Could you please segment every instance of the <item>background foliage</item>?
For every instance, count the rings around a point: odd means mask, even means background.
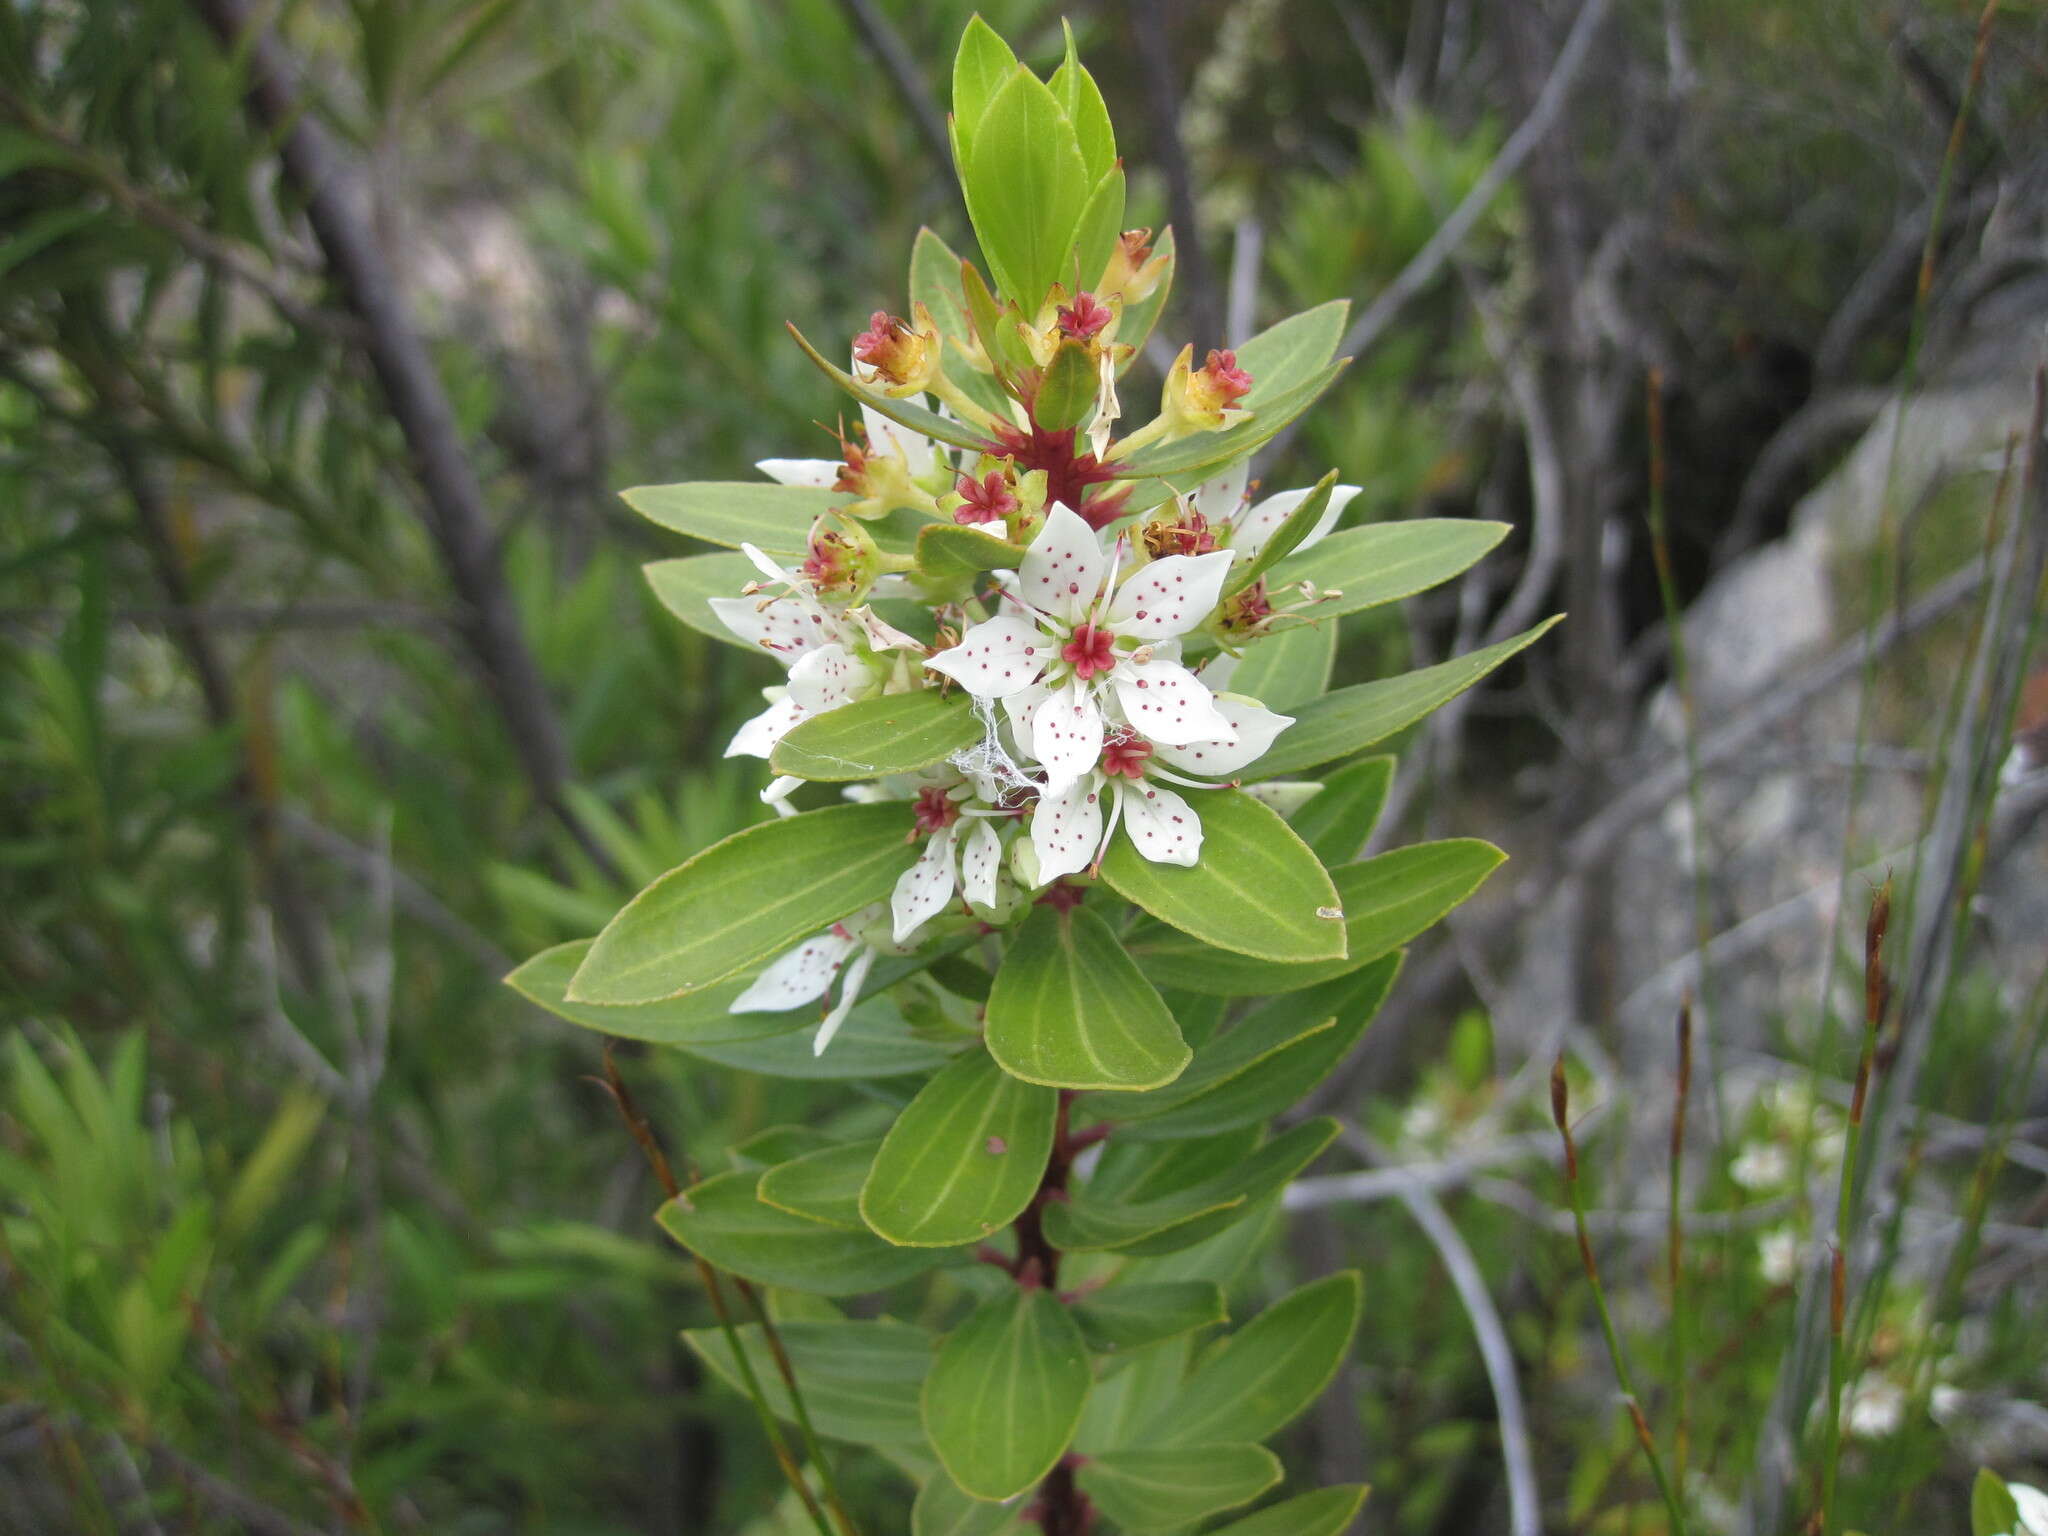
[[[281,117],[244,111],[252,54],[220,46],[237,5],[15,4],[0,14],[0,972],[9,1037],[0,1060],[0,1530],[778,1530],[777,1480],[743,1401],[706,1379],[676,1333],[709,1321],[693,1274],[646,1222],[656,1198],[592,1073],[595,1049],[498,986],[512,956],[594,931],[628,894],[758,809],[756,769],[714,757],[766,675],[667,618],[634,567],[680,549],[615,504],[617,485],[742,475],[763,454],[820,453],[830,397],[781,328],[837,338],[889,305],[919,225],[966,243],[925,111],[969,7],[957,4],[316,0],[265,9],[295,70]],[[1338,293],[1371,307],[1537,112],[1549,126],[1458,247],[1368,338],[1340,388],[1267,468],[1276,485],[1365,474],[1372,516],[1481,514],[1524,530],[1457,596],[1347,623],[1339,682],[1424,663],[1568,606],[1561,643],[1403,751],[1388,826],[1486,834],[1523,875],[1409,974],[1330,1099],[1365,1184],[1304,1180],[1232,1283],[1261,1302],[1347,1264],[1367,1269],[1365,1325],[1333,1392],[1283,1448],[1323,1480],[1372,1480],[1364,1529],[1509,1529],[1500,1409],[1416,1190],[1440,1202],[1511,1346],[1546,1530],[1658,1529],[1568,1232],[1539,1079],[1565,1043],[1600,1253],[1652,1415],[1711,1529],[1793,1530],[1815,1498],[1805,1415],[1861,1000],[1834,1006],[1829,946],[1746,990],[1692,974],[1708,1003],[1684,1196],[1695,1232],[1667,1284],[1661,1126],[1674,1094],[1670,1016],[1621,993],[1617,913],[1591,897],[1545,927],[1540,891],[1649,889],[1681,916],[1657,963],[1773,918],[1716,888],[1694,913],[1694,870],[1732,865],[1712,775],[1769,747],[1767,731],[1715,758],[1716,734],[1782,706],[1788,684],[1727,692],[1697,718],[1706,779],[1649,809],[1710,829],[1661,865],[1601,817],[1670,766],[1673,671],[1648,510],[1659,492],[1673,602],[1784,546],[1794,507],[1899,391],[1967,384],[2041,323],[2043,23],[2032,6],[2001,6],[1973,89],[1974,6],[1810,0],[1563,4],[1129,4],[1070,13],[1126,140],[1134,223],[1174,224],[1184,259],[1170,334],[1220,342]],[[1857,1234],[1842,1514],[1868,1531],[1960,1528],[1977,1464],[2041,1479],[2040,959],[2000,861],[2038,872],[2039,775],[1993,796],[2038,594],[2039,484],[2020,461],[1992,526],[1996,462],[1964,461],[1911,498],[1894,449],[1880,540],[1834,552],[1833,597],[1859,619],[1949,590],[1993,538],[2012,581],[1804,697],[1874,701],[1802,775],[1873,809],[1829,826],[1817,888],[1917,848],[1930,881],[1897,983],[1907,996]],[[713,1072],[658,1050],[623,1065],[680,1161],[792,1122],[879,1129],[878,1108],[837,1086]],[[381,295],[427,348],[478,517],[463,524],[363,319]],[[386,288],[336,273],[332,229],[277,152],[302,117],[325,137]],[[1561,1041],[1514,1025],[1530,953],[1574,958]],[[1057,54],[1058,13],[1025,0],[979,7],[1037,63]],[[842,1472],[864,1522],[900,1526],[904,1485],[878,1460]],[[1852,991],[1866,875],[1838,922]],[[1732,670],[1695,655],[1705,697]]]

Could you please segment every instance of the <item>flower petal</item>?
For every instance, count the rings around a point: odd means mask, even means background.
[[[1014,591],[1028,605],[1071,623],[1081,618],[1092,604],[1105,575],[1105,559],[1098,538],[1085,521],[1061,504],[1052,504],[1045,521],[1023,557]]]
[[[901,944],[920,926],[947,907],[955,887],[954,855],[959,825],[957,821],[928,839],[916,862],[900,876],[892,890],[893,940]]]
[[[1047,772],[1046,789],[1058,792],[1095,768],[1100,758],[1104,734],[1103,714],[1086,686],[1076,680],[1050,694],[1033,712],[1031,723],[1031,753]]]
[[[997,879],[1003,860],[1002,846],[999,837],[986,818],[974,818],[960,854],[960,878],[962,893],[967,901],[975,906],[992,907],[997,899]]]
[[[807,940],[777,958],[728,1006],[731,1013],[786,1011],[824,996],[856,941],[834,929]]]
[[[1323,784],[1315,781],[1274,780],[1246,786],[1243,791],[1286,818],[1290,817],[1324,788]]]
[[[1056,647],[1034,622],[1004,614],[967,629],[959,644],[935,655],[925,664],[957,681],[972,694],[986,698],[1003,698],[1027,688],[1037,680],[1047,663],[1056,653]]]
[[[1102,777],[1091,772],[1060,792],[1042,796],[1032,817],[1031,836],[1041,885],[1063,876],[1081,872],[1095,859],[1103,840]]]
[[[1118,787],[1124,828],[1139,852],[1150,861],[1191,867],[1198,861],[1203,835],[1199,817],[1184,797],[1165,787],[1142,779],[1137,784]]]
[[[811,650],[792,667],[789,680],[789,697],[811,714],[823,713],[851,701],[867,682],[866,670],[845,646],[835,643]]]
[[[791,729],[807,717],[807,711],[784,694],[773,701],[767,710],[747,721],[737,732],[723,755],[727,757],[742,756],[769,757],[776,743]]]
[[[1120,660],[1110,678],[1126,721],[1152,743],[1174,745],[1205,741],[1234,739],[1235,729],[1228,718],[1220,712],[1207,685],[1176,661],[1155,657],[1147,661]]]
[[[838,1001],[822,1021],[813,1042],[814,1057],[822,1054],[858,1000],[859,993],[878,952],[871,947],[862,947],[848,967]]]
[[[771,458],[758,461],[754,467],[778,483],[793,487],[828,489],[833,487],[843,466],[840,460],[794,459]]]
[[[1222,524],[1231,521],[1243,507],[1250,466],[1248,458],[1196,488],[1191,497],[1194,510],[1200,513],[1212,524]]]
[[[1247,561],[1255,556],[1271,536],[1312,492],[1313,487],[1279,492],[1253,505],[1235,520],[1231,546]],[[1333,488],[1327,507],[1314,528],[1296,546],[1297,550],[1304,549],[1324,538],[1335,526],[1344,509],[1361,490],[1359,486],[1339,485]]]
[[[1231,731],[1222,736],[1183,743],[1168,743],[1154,738],[1156,755],[1167,764],[1186,773],[1221,778],[1237,773],[1263,755],[1278,735],[1293,722],[1293,717],[1279,714],[1257,701],[1239,695],[1221,694],[1213,696],[1214,709],[1230,724]]]
[[[1118,588],[1106,619],[1119,636],[1146,640],[1181,635],[1201,624],[1217,606],[1234,554],[1229,549],[1197,556],[1176,555],[1153,561],[1139,569]]]
[[[900,451],[912,477],[921,477],[931,472],[936,461],[933,442],[920,433],[896,423],[865,404],[861,408],[870,446],[876,452]],[[913,396],[910,403],[925,405],[925,396]]]
[[[754,597],[708,598],[708,606],[725,627],[742,640],[772,653],[787,667],[807,651],[829,639],[830,631],[823,611],[790,597]]]

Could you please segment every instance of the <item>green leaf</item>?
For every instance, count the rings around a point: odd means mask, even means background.
[[[1345,370],[1349,360],[1342,360],[1326,367],[1302,383],[1262,404],[1252,417],[1222,431],[1200,432],[1173,442],[1146,447],[1114,464],[1120,478],[1158,477],[1168,479],[1176,489],[1189,490],[1259,448],[1317,400]]]
[[[1045,1288],[1012,1287],[978,1307],[942,1345],[922,1392],[922,1418],[928,1439],[954,1483],[969,1495],[986,1500],[1006,1500],[1035,1485],[1063,1455],[1079,1422],[1092,1380],[1083,1338],[1067,1307]]]
[[[1336,655],[1339,633],[1337,624],[1317,622],[1286,626],[1247,645],[1224,686],[1228,691],[1257,699],[1277,712],[1287,713],[1321,696],[1327,690]]]
[[[552,947],[532,957],[504,978],[505,983],[542,1008],[566,1020],[615,1037],[675,1045],[752,1039],[788,1033],[815,1021],[815,1010],[793,1010],[782,1013],[730,1013],[729,1006],[753,979],[751,973],[679,998],[646,1004],[621,1006],[572,1003],[567,1000],[568,983],[595,941],[581,940]]]
[[[1378,743],[1417,721],[1469,688],[1548,631],[1560,618],[1551,618],[1511,639],[1438,665],[1333,692],[1300,710],[1295,721],[1250,770],[1256,778],[1289,777]]]
[[[1126,202],[1126,178],[1121,166],[1104,173],[1092,189],[1078,219],[1073,239],[1073,256],[1069,274],[1076,289],[1087,289],[1098,283],[1106,271],[1120,235]]]
[[[620,493],[627,505],[649,520],[677,532],[731,548],[750,542],[771,555],[795,555],[807,552],[809,533],[817,518],[844,504],[847,498],[835,491],[762,482],[692,482],[672,485],[634,487]],[[714,595],[738,595],[735,587]]]
[[[1003,1536],[1024,1530],[1022,1516],[1025,1505],[1022,1501],[1007,1504],[982,1501],[960,1491],[941,1470],[926,1481],[913,1506],[910,1525],[911,1536]]]
[[[812,1221],[850,1231],[865,1230],[859,1207],[859,1196],[881,1142],[877,1139],[825,1147],[772,1167],[760,1175],[756,1188],[757,1197],[765,1204]]]
[[[953,1062],[928,1082],[895,1120],[859,1193],[858,1212],[872,1230],[891,1242],[909,1246],[947,1246],[982,1241],[1012,1221],[1034,1196],[1049,1159],[1058,1107],[1058,1093],[1020,1081],[1004,1072],[985,1052],[973,1051]]]
[[[1116,1526],[1131,1532],[1167,1532],[1193,1524],[1219,1512],[1248,1502],[1281,1480],[1281,1463],[1271,1452],[1256,1444],[1218,1443],[1208,1445],[1118,1449],[1087,1459],[1076,1478],[1096,1508]]]
[[[1241,404],[1255,412],[1321,372],[1331,361],[1342,338],[1350,302],[1336,299],[1289,317],[1235,347],[1238,366],[1252,376],[1253,388]]]
[[[1078,59],[1071,25],[1062,20],[1066,51],[1061,65],[1055,70],[1047,85],[1075,133],[1077,145],[1091,178],[1101,178],[1116,166],[1117,157],[1111,120],[1099,87]]]
[[[1124,1354],[1169,1339],[1228,1321],[1220,1287],[1208,1281],[1177,1281],[1152,1284],[1118,1284],[1092,1293],[1074,1304],[1074,1316],[1090,1349],[1097,1354]]]
[[[965,693],[943,694],[934,688],[857,700],[802,721],[777,743],[770,758],[773,771],[814,781],[839,782],[874,779],[926,768],[981,740],[984,731]]]
[[[925,1329],[884,1319],[859,1322],[779,1322],[776,1327],[814,1427],[823,1438],[869,1446],[922,1446],[924,1438],[919,1413],[919,1393],[933,1361],[930,1340]],[[734,1330],[772,1409],[782,1419],[794,1422],[795,1415],[778,1366],[759,1324],[746,1324]],[[722,1381],[737,1391],[745,1391],[744,1381],[723,1328],[684,1330],[682,1338]]]
[[[1154,928],[1132,934],[1127,947],[1143,969],[1188,991],[1234,996],[1287,993],[1337,977],[1410,941],[1471,894],[1506,857],[1496,847],[1476,840],[1450,840],[1400,849],[1336,869],[1333,878],[1346,917],[1347,957],[1342,962],[1283,966],[1257,961],[1192,942],[1185,936]]]
[[[1099,388],[1097,368],[1086,344],[1071,338],[1063,338],[1046,368],[1033,408],[1033,419],[1047,431],[1077,427],[1093,415]]]
[[[936,1265],[947,1256],[940,1250],[898,1248],[869,1233],[837,1230],[763,1203],[756,1195],[757,1176],[747,1170],[715,1176],[683,1192],[661,1206],[656,1220],[673,1239],[714,1266],[755,1281],[828,1296],[841,1296],[885,1289]]]
[[[1324,1150],[1337,1131],[1336,1122],[1323,1116],[1292,1128],[1222,1173],[1193,1186],[1151,1199],[1128,1201],[1101,1200],[1085,1188],[1066,1202],[1051,1205],[1045,1212],[1045,1233],[1056,1247],[1071,1251],[1116,1250],[1140,1257],[1170,1253],[1203,1240],[1250,1213],[1256,1201],[1284,1185]]]
[[[1290,823],[1325,865],[1333,868],[1354,859],[1372,834],[1391,788],[1396,762],[1392,755],[1382,755],[1347,765],[1324,778],[1323,788],[1290,818]]]
[[[909,817],[902,803],[833,806],[750,827],[709,848],[644,889],[601,932],[569,984],[569,1002],[630,1005],[674,997],[714,984],[823,931],[862,907],[887,897],[897,878],[917,858],[917,846],[905,841]]]
[[[917,562],[921,572],[935,582],[969,581],[985,572],[1019,567],[1024,554],[1024,549],[974,526],[936,524],[921,529],[917,542]]]
[[[1970,1508],[1972,1536],[2013,1536],[2020,1530],[2018,1506],[2006,1483],[1988,1468],[1981,1468],[1973,1484]]]
[[[1368,1494],[1367,1485],[1340,1485],[1323,1488],[1269,1507],[1211,1532],[1208,1536],[1342,1536],[1349,1530]]]
[[[744,585],[761,575],[744,554],[713,554],[660,560],[643,565],[642,572],[656,598],[680,621],[699,633],[754,654],[760,654],[760,647],[739,637],[716,617],[708,605],[709,599],[740,596]]]
[[[1270,1307],[1211,1351],[1188,1377],[1173,1398],[1160,1405],[1138,1434],[1142,1444],[1201,1445],[1225,1434],[1241,1440],[1264,1440],[1304,1411],[1324,1389],[1346,1357],[1362,1305],[1362,1279],[1356,1271],[1347,1271],[1304,1286]]]
[[[1498,545],[1510,530],[1508,524],[1469,519],[1410,519],[1343,530],[1293,555],[1271,573],[1268,586],[1273,593],[1307,580],[1320,592],[1333,594],[1306,611],[1318,621],[1371,608],[1435,587],[1464,572]]]
[[[1173,231],[1169,228],[1163,230],[1153,249],[1153,258],[1167,257],[1167,264],[1157,285],[1143,300],[1126,304],[1118,328],[1118,343],[1132,347],[1133,351],[1118,372],[1125,370],[1141,355],[1171,292],[1175,250]]]
[[[792,1124],[781,1124],[764,1128],[732,1144],[727,1150],[728,1163],[735,1171],[751,1169],[758,1175],[772,1167],[833,1146],[833,1139],[815,1128]]]
[[[929,1072],[950,1062],[956,1051],[917,1036],[890,1000],[876,995],[855,1007],[823,1055],[814,1053],[811,1028],[802,1028],[769,1037],[683,1044],[683,1050],[694,1057],[736,1070],[777,1078],[844,1081],[900,1077]],[[816,1025],[820,1014],[815,1007],[803,1013],[803,1024]],[[790,1014],[769,1016],[786,1019],[796,1015]]]
[[[846,393],[891,420],[936,441],[979,451],[988,445],[985,441],[959,422],[860,382],[849,373],[827,359],[790,323],[786,328],[810,360]]]
[[[1004,83],[1019,70],[1019,63],[1009,45],[977,14],[969,19],[957,50],[952,73],[952,112],[956,141],[956,153],[963,176],[975,132],[995,95]]]
[[[1048,87],[1020,65],[998,89],[967,144],[962,188],[976,234],[998,287],[1028,315],[1035,312],[1064,273],[1079,217],[1100,176],[1089,174],[1072,128]]]
[[[1101,865],[1101,877],[1118,894],[1166,923],[1209,945],[1266,960],[1294,962],[1343,959],[1345,942],[1338,895],[1327,872],[1277,813],[1236,789],[1190,794],[1187,799],[1201,817],[1204,839],[1201,862],[1189,868],[1145,860],[1128,838],[1114,839]],[[1284,745],[1294,728],[1279,737]]]
[[[913,305],[923,304],[949,343],[965,339],[974,332],[962,282],[962,260],[932,229],[921,228],[914,242],[909,277],[909,291]],[[1010,401],[993,377],[968,365],[956,347],[949,345],[945,357],[946,375],[983,409],[1007,421]]]
[[[1323,518],[1337,483],[1337,471],[1333,470],[1325,475],[1267,539],[1253,559],[1231,569],[1224,591],[1226,597],[1249,587],[1295,550]]]
[[[1016,327],[1014,309],[999,302],[991,292],[978,269],[970,262],[963,262],[960,271],[962,288],[976,335],[991,359],[1000,370],[1012,375],[1035,364],[1029,349]],[[1006,405],[1000,413],[1007,420],[1010,413]]]
[[[1014,935],[992,986],[986,1010],[986,1038],[989,1052],[1005,1071],[1028,1082],[1059,1088],[1152,1088],[1174,1080],[1191,1056],[1157,990],[1140,974],[1103,918],[1084,906],[1062,911],[1038,904]]]
[[[1184,1140],[1258,1124],[1300,1100],[1351,1052],[1387,995],[1401,965],[1398,952],[1349,974],[1267,1005],[1206,1047],[1179,1081],[1150,1095],[1107,1095],[1087,1101],[1089,1112],[1117,1123],[1120,1140]]]

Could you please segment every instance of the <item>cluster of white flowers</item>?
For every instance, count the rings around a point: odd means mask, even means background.
[[[1291,490],[1249,505],[1241,466],[1183,501],[1169,538],[1196,551],[1157,553],[1130,532],[1100,531],[1058,501],[1048,506],[1016,568],[992,573],[993,590],[954,614],[963,628],[956,643],[929,649],[861,605],[835,601],[829,549],[790,569],[747,547],[764,580],[710,606],[731,632],[782,661],[789,678],[734,738],[726,754],[765,757],[801,721],[863,698],[951,683],[972,697],[985,738],[935,771],[851,788],[851,799],[907,799],[925,847],[883,907],[871,908],[780,957],[732,1004],[733,1011],[780,1011],[828,999],[815,1047],[822,1051],[847,1015],[877,954],[911,952],[949,909],[980,923],[1003,923],[1027,897],[1098,865],[1120,826],[1140,855],[1157,862],[1194,866],[1204,838],[1198,811],[1176,788],[1220,788],[1262,756],[1293,718],[1210,685],[1228,675],[1227,655],[1197,669],[1182,662],[1182,640],[1216,614],[1234,561],[1253,558],[1310,492]],[[841,461],[766,460],[758,467],[782,484],[846,488],[849,465],[865,478],[930,488],[959,474],[947,449],[868,411],[868,444]],[[1340,487],[1303,546],[1326,535],[1357,488]],[[780,810],[799,780],[778,776],[763,796]]]

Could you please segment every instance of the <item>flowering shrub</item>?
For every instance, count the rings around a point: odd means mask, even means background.
[[[1476,682],[1541,631],[1414,673],[1328,692],[1338,618],[1455,578],[1500,540],[1501,525],[1444,519],[1338,530],[1355,488],[1336,483],[1253,496],[1249,458],[1336,380],[1343,304],[1297,314],[1231,350],[1179,350],[1152,416],[1126,433],[1122,380],[1159,316],[1173,275],[1172,235],[1122,230],[1124,176],[1100,94],[1072,53],[1043,81],[976,21],[954,65],[953,145],[986,273],[925,230],[912,252],[908,317],[877,310],[841,366],[796,338],[860,413],[833,460],[768,459],[760,482],[643,487],[626,500],[661,526],[738,551],[656,562],[648,578],[686,625],[775,659],[787,673],[727,750],[768,760],[774,818],[738,832],[647,887],[594,940],[549,950],[515,972],[513,985],[574,1022],[758,1072],[862,1078],[899,1109],[885,1135],[853,1142],[804,1131],[749,1144],[659,1212],[663,1228],[713,1271],[830,1299],[884,1291],[881,1315],[854,1322],[831,1309],[690,1335],[710,1365],[811,1435],[875,1448],[919,1482],[914,1530],[1177,1529],[1256,1499],[1281,1477],[1263,1442],[1311,1403],[1342,1360],[1361,1299],[1355,1273],[1309,1283],[1199,1354],[1196,1341],[1227,1323],[1222,1292],[1289,1182],[1330,1144],[1333,1120],[1283,1116],[1344,1059],[1394,982],[1403,945],[1478,887],[1502,855],[1474,840],[1430,843],[1359,860],[1388,786],[1386,759],[1352,760]],[[1341,1531],[1364,1492],[1356,1488],[1314,1492],[1245,1522],[1245,1531]]]

